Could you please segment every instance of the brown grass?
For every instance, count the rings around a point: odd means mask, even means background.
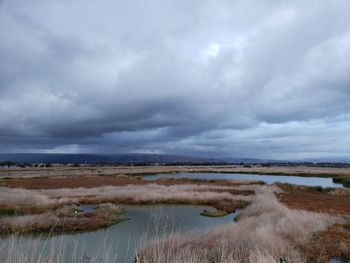
[[[85,178],[73,178],[74,184],[70,179],[46,178],[40,178],[35,180],[29,179],[17,180],[24,183],[16,186],[22,187],[26,186],[30,188],[38,189],[57,189],[57,191],[45,191],[52,195],[45,194],[44,190],[28,190],[17,188],[11,189],[6,187],[0,188],[0,210],[13,210],[26,213],[38,213],[48,209],[51,210],[56,209],[62,205],[74,203],[87,203],[118,202],[138,204],[147,203],[172,203],[207,204],[216,205],[215,196],[219,196],[218,200],[224,201],[225,195],[230,200],[237,199],[235,200],[249,201],[249,195],[254,194],[254,191],[249,189],[236,189],[236,186],[241,186],[246,182],[231,180],[214,180],[182,179],[160,179],[152,181],[133,179],[118,178],[108,176],[104,177],[91,177],[90,180]],[[143,195],[144,199],[138,197],[146,191],[155,191],[156,196]],[[96,187],[108,183],[116,186],[106,186]],[[189,200],[185,199],[191,193],[193,197]],[[100,183],[96,183],[97,178],[103,179]],[[207,199],[209,191],[211,195],[210,201]],[[171,195],[178,196],[172,201]],[[185,191],[185,195],[181,198],[182,191]],[[257,182],[248,182],[249,186]],[[56,188],[62,186],[68,186],[66,188]],[[46,187],[40,185],[47,183]],[[80,187],[82,186],[93,187],[93,188]],[[56,193],[54,197],[51,193]],[[183,185],[187,185],[184,189]],[[238,204],[239,207],[243,206]]]
[[[155,180],[143,180],[139,177],[127,176],[118,177],[120,176],[80,176],[78,177],[52,177],[22,178],[13,178],[0,180],[0,185],[4,187],[34,189],[49,189],[72,188],[93,188],[101,186],[125,186],[130,184],[137,185],[157,184],[162,185],[190,184],[199,185],[217,185],[234,186],[256,184],[262,184],[262,181],[234,180],[225,180],[215,179],[211,180],[199,179],[175,178],[162,178]]]
[[[161,173],[184,172],[217,172],[240,173],[274,174],[312,176],[341,177],[350,177],[350,168],[336,168],[297,166],[289,167],[274,166],[268,167],[263,167],[258,165],[250,167],[245,167],[241,165],[206,166],[201,166],[116,166],[91,167],[87,166],[79,167],[61,166],[46,168],[15,168],[8,169],[4,168],[0,168],[0,177],[40,177],[63,176],[113,175],[124,174],[130,175],[151,174]]]
[[[113,211],[99,209],[90,214],[76,215],[72,213],[71,205],[78,204],[96,204],[109,203],[119,204],[123,203],[128,204],[181,204],[210,205],[215,207],[228,213],[232,213],[238,208],[242,208],[249,204],[253,190],[241,190],[237,189],[233,186],[187,184],[189,185],[171,185],[148,184],[144,185],[107,186],[92,188],[76,188],[54,189],[35,190],[4,188],[0,188],[0,209],[25,213],[21,216],[11,217],[0,217],[0,227],[6,232],[16,231],[20,232],[49,231],[55,226],[55,231],[71,231],[93,229],[110,225],[118,219],[114,217]],[[65,214],[61,211],[71,211]]]
[[[326,263],[332,257],[337,257],[341,256],[350,258],[350,191],[342,189],[321,189],[313,187],[298,186],[285,184],[279,184],[279,187],[284,190],[277,194],[279,200],[290,208],[327,213],[331,214],[346,215],[346,223],[333,225],[323,231],[313,234],[304,249],[304,253],[307,257],[308,262],[315,262]]]
[[[132,204],[205,204],[230,213],[236,209],[245,207],[241,212],[237,223],[231,223],[211,230],[205,233],[172,233],[144,243],[139,250],[139,262],[199,262],[208,263],[217,262],[270,263],[291,262],[295,263],[310,262],[326,262],[332,256],[349,256],[349,217],[346,217],[348,196],[349,192],[345,190],[319,191],[315,188],[286,185],[273,186],[249,185],[241,185],[234,181],[216,180],[209,182],[182,180],[160,180],[155,184],[151,182],[112,186],[103,186],[91,188],[33,189],[0,188],[0,208],[14,209],[26,213],[39,213],[14,217],[0,217],[0,224],[5,232],[18,231],[16,232],[51,231],[54,225],[55,231],[77,231],[105,227],[119,220],[121,215],[116,216],[112,209],[106,207],[91,213],[78,214],[72,213],[75,204],[127,203]],[[339,210],[337,217],[318,212],[332,213]],[[122,180],[133,181],[126,178],[118,178]]]
[[[328,213],[335,214],[346,214],[350,215],[350,191],[342,189],[336,189],[327,191],[317,188],[284,184],[278,184],[281,189],[284,191],[280,193],[279,192],[278,197],[281,202],[291,208],[296,209],[301,209],[311,211]]]
[[[0,242],[0,262],[3,263],[65,263],[69,262],[73,263],[90,263],[94,262],[103,263],[107,263],[116,262],[115,258],[114,247],[116,243],[109,243],[103,242],[102,244],[98,244],[100,248],[100,253],[89,258],[86,254],[86,250],[79,251],[79,243],[77,242],[72,244],[69,249],[63,239],[45,239],[43,244],[34,239],[32,242],[28,243],[23,236],[15,235],[8,236],[7,242]]]
[[[237,224],[233,223],[214,229],[206,233],[188,234],[181,234],[177,233],[159,237],[151,242],[147,242],[142,245],[139,251],[139,259],[141,263],[172,262],[247,262],[306,262],[307,259],[302,250],[314,233],[325,230],[329,226],[337,222],[342,222],[342,219],[323,214],[303,211],[291,210],[279,203],[275,196],[273,187],[260,187],[250,206],[242,210],[240,220]]]
[[[303,252],[307,255],[308,262],[314,262],[327,263],[331,257],[339,257],[350,258],[350,222],[345,224],[336,224],[331,226],[324,231],[319,232],[314,234],[310,239]]]
[[[84,189],[86,188],[66,189],[62,189],[42,190],[41,193],[44,193],[51,198],[61,199],[65,197],[68,197],[77,202],[84,203],[94,203],[107,202],[131,204],[182,204],[205,205],[211,205],[215,207],[221,206],[225,208],[220,210],[224,210],[229,213],[233,212],[236,208],[241,208],[248,204],[249,197],[246,191],[242,191],[243,195],[236,195],[241,192],[235,189],[235,195],[230,192],[233,187],[224,186],[194,185],[171,185],[169,186],[153,184],[149,184],[145,185],[129,185],[121,187],[115,186],[108,186],[96,188]]]
[[[110,204],[105,204],[97,207],[94,211],[88,212],[80,212],[77,206],[65,206],[56,210],[38,214],[34,214],[11,217],[4,217],[0,219],[0,233],[7,234],[19,233],[20,234],[38,232],[56,232],[60,233],[65,232],[69,232],[93,230],[109,226],[118,222],[122,221],[122,210],[117,206]]]

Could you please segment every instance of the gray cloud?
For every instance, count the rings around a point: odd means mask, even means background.
[[[279,158],[312,157],[320,154],[329,156],[346,155],[350,152],[346,137],[349,133],[350,91],[350,2],[345,0],[323,2],[315,1],[233,1],[146,1],[49,1],[38,0],[27,2],[15,0],[0,1],[0,152],[7,152],[157,152],[202,155],[222,155]]]

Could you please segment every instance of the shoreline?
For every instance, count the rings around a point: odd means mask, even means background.
[[[350,168],[311,167],[307,166],[294,166],[286,167],[276,166],[264,167],[260,165],[255,165],[251,167],[245,167],[241,165],[199,166],[139,166],[113,166],[109,165],[105,166],[88,166],[74,167],[67,165],[61,165],[57,166],[40,168],[0,168],[0,187],[3,181],[15,178],[38,178],[61,177],[99,176],[115,176],[122,175],[140,177],[165,173],[225,173],[230,174],[234,173],[241,174],[271,175],[276,176],[290,176],[311,177],[332,178],[334,183],[339,183],[348,188],[350,187]]]
[[[1,217],[2,224],[8,229],[18,229],[17,233],[31,233],[44,228],[48,230],[57,222],[53,220],[58,216],[71,225],[64,224],[60,226],[74,234],[83,229],[87,231],[107,227],[121,218],[122,214],[117,215],[112,211],[121,211],[112,206],[125,204],[144,205],[204,205],[213,207],[218,211],[224,211],[229,214],[240,208],[240,215],[235,218],[236,225],[227,226],[228,230],[222,234],[218,228],[212,229],[209,236],[202,233],[195,239],[189,239],[185,236],[179,236],[179,244],[185,244],[191,246],[206,240],[224,240],[229,231],[240,233],[239,227],[251,231],[258,231],[262,222],[266,223],[275,230],[271,238],[281,239],[287,244],[302,246],[293,252],[310,255],[311,263],[322,250],[323,242],[327,242],[326,253],[320,262],[324,262],[337,253],[347,257],[349,250],[334,250],[333,242],[342,242],[346,248],[350,246],[350,235],[348,231],[350,218],[350,191],[343,189],[329,189],[322,191],[314,187],[283,184],[264,185],[260,182],[218,179],[211,180],[175,178],[169,179],[144,180],[133,176],[91,176],[82,176],[30,177],[7,179],[6,182],[18,182],[11,187],[2,187],[0,208],[23,208],[24,216],[36,213],[25,225],[23,220],[19,219],[22,225],[16,224],[14,216],[4,222]],[[107,204],[112,205],[94,213],[82,214],[77,218],[72,207],[84,204]],[[303,242],[299,243],[297,234],[294,239],[285,238],[297,231],[302,232],[308,230],[312,236],[310,240],[307,234]],[[152,242],[146,245],[146,250],[140,249],[140,257],[144,259],[150,257],[146,252],[155,248]],[[287,232],[281,236],[276,226],[286,221],[295,223],[291,229],[289,223],[283,227]],[[207,210],[207,214],[214,216],[216,211]],[[308,229],[318,222],[322,224],[319,227]],[[48,219],[49,225],[45,225],[41,219]],[[22,189],[31,185],[36,188]],[[231,241],[240,244],[239,239]],[[58,234],[64,229],[58,228]],[[163,239],[166,245],[169,239]],[[171,248],[176,251],[177,245]],[[304,224],[309,227],[303,229]],[[227,239],[228,245],[231,239]],[[299,219],[301,224],[296,223]],[[265,222],[266,217],[270,219]],[[112,185],[105,185],[107,182]]]

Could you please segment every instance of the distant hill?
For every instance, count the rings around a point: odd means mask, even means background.
[[[220,158],[221,161],[231,163],[238,163],[251,164],[268,163],[280,163],[287,162],[289,161],[284,161],[271,159],[267,159],[249,158],[238,158],[230,157],[226,157],[224,158]]]
[[[23,153],[19,154],[0,154],[0,162],[9,161],[20,163],[61,163],[65,164],[70,163],[81,163],[91,164],[103,162],[106,163],[135,164],[160,163],[194,163],[198,164],[211,163],[233,163],[238,164],[240,163],[249,164],[270,163],[281,164],[285,163],[294,164],[301,162],[326,163],[350,163],[350,158],[328,158],[308,159],[294,160],[290,161],[269,159],[247,158],[224,157],[220,158],[214,158],[198,157],[177,155],[155,154],[44,154]]]
[[[303,159],[302,161],[306,162],[321,163],[350,163],[350,157],[327,157],[329,158],[323,157],[325,158],[311,158]],[[297,159],[296,161],[298,161]]]
[[[184,163],[188,162],[195,163],[206,163],[218,161],[211,158],[206,158],[186,156],[172,155],[150,154],[108,154],[104,155],[96,154],[0,154],[0,162],[11,161],[21,163],[65,163],[63,164],[72,163],[87,163],[87,164],[103,162],[110,163],[122,163],[126,164],[135,163]]]

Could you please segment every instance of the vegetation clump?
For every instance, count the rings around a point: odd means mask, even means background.
[[[84,231],[93,230],[109,226],[122,221],[125,220],[122,216],[124,212],[120,207],[112,204],[102,204],[97,206],[95,210],[88,212],[81,212],[78,206],[74,205],[67,205],[56,210],[38,214],[30,214],[13,217],[7,216],[1,218],[0,223],[1,233],[6,234],[18,233],[20,234],[38,232],[51,232],[55,233]]]
[[[138,262],[148,263],[155,262],[179,262],[204,263],[221,262],[225,263],[232,262],[267,262],[271,263],[288,262],[298,263],[313,262],[320,262],[325,263],[324,259],[329,260],[331,254],[323,255],[323,246],[313,248],[318,256],[315,261],[307,261],[307,256],[303,252],[308,243],[310,237],[317,233],[324,231],[334,224],[343,222],[344,219],[324,214],[290,209],[278,202],[275,192],[280,190],[276,187],[270,187],[261,186],[258,190],[250,205],[241,211],[240,220],[236,223],[226,224],[203,233],[185,233],[177,232],[157,237],[153,240],[142,243],[137,255]],[[338,249],[339,255],[344,255],[343,251]]]
[[[200,213],[200,215],[208,217],[219,217],[226,216],[228,213],[226,211],[220,210],[210,210],[204,209],[203,212]]]
[[[6,216],[13,216],[20,215],[21,213],[13,209],[0,209],[0,218]]]

